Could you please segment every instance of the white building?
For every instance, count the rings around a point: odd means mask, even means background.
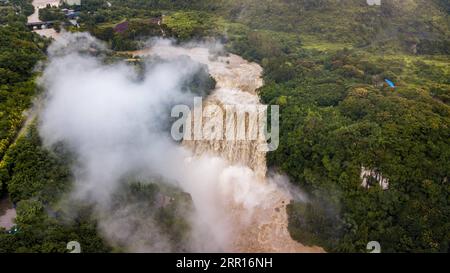
[[[389,179],[385,177],[380,173],[378,171],[369,169],[362,166],[361,168],[361,172],[360,176],[362,181],[361,187],[362,186],[365,188],[370,188],[371,185],[370,182],[371,179],[376,181],[380,186],[383,190],[387,190],[389,187]]]
[[[79,5],[77,6],[81,5],[81,0],[63,0],[63,2],[69,5]]]

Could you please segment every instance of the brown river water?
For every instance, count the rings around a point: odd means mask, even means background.
[[[242,141],[210,140],[190,140],[182,143],[187,147],[193,150],[197,157],[212,155],[221,157],[232,165],[243,165],[249,168],[253,173],[250,180],[244,185],[235,185],[233,179],[225,180],[223,205],[234,228],[232,243],[227,251],[241,252],[325,252],[322,248],[315,246],[305,246],[292,239],[288,231],[288,216],[285,208],[291,201],[291,193],[267,177],[266,153],[258,150],[257,146],[262,143],[256,140]],[[203,103],[206,105],[261,104],[256,90],[263,85],[262,75],[263,69],[258,64],[246,61],[238,55],[230,54],[226,56],[212,58],[207,47],[199,47],[185,48],[162,44],[144,50],[128,52],[134,56],[145,56],[156,55],[165,59],[169,59],[184,55],[200,63],[207,65],[209,72],[215,79],[217,83],[216,88]],[[249,209],[244,203],[237,201],[240,193],[244,188],[246,192],[260,192],[263,198],[259,200]]]

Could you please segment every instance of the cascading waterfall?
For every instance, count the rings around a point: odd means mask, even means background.
[[[258,150],[258,145],[262,144],[261,140],[246,140],[230,141],[225,139],[215,140],[207,137],[200,140],[184,140],[183,145],[193,150],[196,157],[209,156],[209,155],[221,157],[232,166],[245,166],[251,173],[246,176],[251,177],[250,181],[244,185],[239,185],[240,181],[238,172],[243,169],[236,169],[234,173],[229,170],[217,180],[223,186],[222,193],[225,199],[222,203],[223,211],[227,212],[230,225],[234,228],[231,242],[227,251],[242,252],[324,252],[320,247],[307,247],[293,240],[288,231],[288,218],[286,207],[292,198],[290,192],[280,187],[276,182],[277,178],[267,178],[266,152]],[[258,64],[249,62],[239,56],[232,54],[225,56],[213,56],[207,47],[192,47],[188,48],[178,47],[167,44],[157,44],[148,49],[132,52],[136,56],[156,55],[165,59],[170,59],[182,56],[188,56],[195,61],[207,65],[210,73],[217,83],[216,88],[203,103],[205,107],[209,105],[216,105],[220,107],[227,105],[261,105],[260,100],[256,92],[263,84],[262,75],[263,70]],[[250,208],[243,203],[235,200],[242,200],[236,196],[243,192],[249,192],[265,197]],[[203,116],[203,121],[208,122],[208,117]],[[193,195],[194,205],[196,199]]]

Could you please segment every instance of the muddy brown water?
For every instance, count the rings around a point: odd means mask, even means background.
[[[288,230],[288,216],[285,207],[292,201],[289,193],[280,188],[266,177],[266,153],[256,150],[259,143],[252,141],[243,142],[217,141],[202,141],[185,141],[183,145],[190,148],[199,157],[209,154],[214,154],[221,157],[230,163],[230,165],[238,164],[248,166],[254,173],[253,178],[244,185],[233,185],[233,181],[225,181],[224,196],[225,201],[222,205],[228,213],[227,218],[231,219],[229,224],[235,228],[233,241],[227,251],[236,252],[324,252],[323,248],[316,246],[306,246],[292,239]],[[206,99],[205,104],[261,104],[256,90],[263,85],[262,75],[263,71],[262,67],[255,63],[249,62],[237,55],[231,54],[224,57],[212,58],[207,48],[200,47],[186,48],[167,45],[156,46],[139,51],[127,52],[134,56],[144,56],[157,55],[165,59],[169,59],[184,55],[196,61],[207,65],[210,73],[215,79],[217,83],[216,90]],[[235,201],[237,197],[232,194],[238,194],[242,187],[246,187],[251,191],[259,191],[263,197],[258,205],[251,207],[251,212],[241,203]]]

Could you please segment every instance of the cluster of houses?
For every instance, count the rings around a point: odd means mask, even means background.
[[[76,19],[79,17],[80,13],[79,11],[76,11],[72,9],[68,9],[64,8],[65,9],[61,9],[61,10],[69,20]]]
[[[73,9],[64,8],[60,10],[64,13],[64,14],[70,23],[74,26],[79,27],[79,25],[77,21],[80,15],[80,12],[78,11],[73,10]],[[73,6],[80,6],[81,4],[81,0],[64,0],[63,2],[66,4]]]
[[[72,9],[63,8],[65,9],[61,9],[61,10],[69,20],[73,20],[78,18],[80,14],[80,12]],[[81,6],[81,0],[63,0],[64,3],[71,6]]]

